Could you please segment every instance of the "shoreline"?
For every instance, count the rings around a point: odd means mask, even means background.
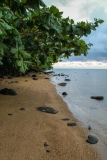
[[[85,141],[87,140],[88,132],[85,127],[82,126],[81,122],[78,121],[70,111],[67,105],[59,95],[56,90],[55,85],[51,83],[51,81],[46,78],[51,76],[43,74],[37,74],[38,80],[34,81],[31,76],[27,76],[18,78],[13,78],[13,80],[5,79],[0,83],[0,89],[6,88],[12,88],[17,92],[17,96],[0,95],[0,102],[1,100],[0,111],[1,114],[0,119],[0,144],[1,152],[0,150],[1,160],[9,160],[7,159],[16,160],[20,160],[18,159],[24,160],[28,159],[29,160],[44,160],[46,159],[53,160],[57,159],[62,160],[78,160],[82,159],[93,160],[101,160],[100,156],[95,149],[99,142],[95,145],[91,145]],[[40,106],[44,106],[51,107],[59,111],[57,114],[50,114],[42,112],[37,111],[36,108]],[[73,127],[67,126],[67,122],[72,122],[78,124]],[[7,84],[11,81],[17,81],[20,83]],[[69,118],[69,121],[62,121],[63,118]],[[44,147],[45,142],[50,146]],[[23,107],[26,110],[19,110]],[[13,114],[10,116],[7,114]]]
[[[66,96],[63,96],[62,93],[64,91],[62,86],[62,92],[60,88],[59,90],[58,84],[60,82],[60,84],[62,80],[63,83],[63,79],[62,78],[61,81],[59,81],[57,81],[61,79],[57,79],[55,81],[55,79],[52,75],[51,79],[51,83],[55,85],[57,92],[57,93],[67,105],[68,108],[71,113],[73,114],[74,118],[76,118],[80,123],[81,127],[84,127],[87,131],[87,133],[92,135],[98,138],[99,141],[97,147],[95,144],[95,148],[98,152],[99,153],[102,160],[106,160],[107,154],[107,142],[106,135],[103,135],[99,133],[98,128],[96,131],[94,128],[95,125],[93,123],[93,127],[90,129],[88,129],[89,125],[90,127],[92,126],[90,125],[89,124],[89,120],[88,122],[84,121],[86,120],[86,118],[82,118],[82,115],[81,117],[78,113],[77,115],[72,109],[71,111],[69,100],[68,102]],[[55,74],[57,74],[61,73],[59,72],[57,73]],[[69,77],[70,79],[72,78],[70,77]],[[66,88],[65,91],[67,91]],[[63,74],[65,74],[64,72]]]

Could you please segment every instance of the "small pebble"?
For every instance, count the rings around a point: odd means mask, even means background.
[[[46,150],[46,152],[50,152],[50,150]]]
[[[11,116],[13,115],[9,113],[8,115]]]
[[[39,80],[35,77],[31,79],[35,80]]]
[[[8,82],[8,84],[14,83],[14,81],[10,81],[12,82]]]
[[[89,124],[88,129],[91,130],[92,130],[92,128]]]
[[[67,95],[67,93],[65,92],[63,92],[62,95]]]
[[[15,81],[15,83],[20,83],[17,81]]]
[[[67,123],[67,126],[76,126],[78,124],[74,123]]]
[[[24,111],[25,109],[26,108],[21,108],[18,110],[20,110]]]
[[[66,121],[71,120],[68,118],[64,118],[61,120]]]
[[[44,147],[45,147],[49,146],[46,141],[45,143],[44,141]]]
[[[35,74],[33,75],[32,76],[32,77],[36,77],[36,74]]]
[[[12,76],[9,76],[8,79],[12,79]]]

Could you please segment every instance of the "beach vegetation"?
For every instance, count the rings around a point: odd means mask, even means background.
[[[96,30],[99,24],[103,23],[103,20],[94,18],[94,22],[79,22],[75,23],[73,19],[68,18],[63,18],[63,12],[59,11],[59,9],[55,6],[47,7],[45,3],[41,0],[0,0],[0,71],[4,71],[4,73],[16,71],[14,72],[20,72],[25,73],[28,69],[42,70],[51,69],[53,64],[59,61],[63,58],[69,58],[73,54],[76,56],[84,55],[85,57],[88,53],[88,51],[92,45],[91,43],[87,44],[82,38],[84,36],[88,36],[92,30]]]

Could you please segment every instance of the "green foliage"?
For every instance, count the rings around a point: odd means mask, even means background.
[[[82,40],[82,36],[88,36],[91,32],[91,30],[94,30],[104,21],[100,19],[94,19],[94,23],[83,22],[79,22],[75,24],[74,20],[69,18],[62,18],[62,14],[56,6],[47,7],[42,0],[5,0],[1,0],[0,3],[0,65],[2,69],[8,68],[10,70],[16,70],[23,73],[30,68],[41,69],[43,70],[52,68],[52,64],[59,61],[63,57],[69,58],[73,52],[75,56],[83,54],[85,56],[87,55],[87,51],[91,48],[92,43],[86,44],[84,40]]]

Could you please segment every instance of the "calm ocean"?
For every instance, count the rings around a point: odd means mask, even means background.
[[[107,70],[105,69],[54,69],[55,74],[59,74],[62,73],[69,76],[52,76],[51,80],[54,85],[55,83],[58,94],[63,98],[63,99],[67,104],[70,110],[78,120],[82,122],[86,127],[91,126],[92,129],[91,132],[100,137],[103,143],[104,142],[107,146]],[[89,98],[92,96],[104,96],[104,100],[100,101]],[[57,84],[62,82],[66,82],[68,84],[65,86],[60,86]],[[63,96],[62,93],[63,92],[67,92],[68,95],[67,96]],[[65,77],[68,79],[72,80],[70,81],[65,81]]]

